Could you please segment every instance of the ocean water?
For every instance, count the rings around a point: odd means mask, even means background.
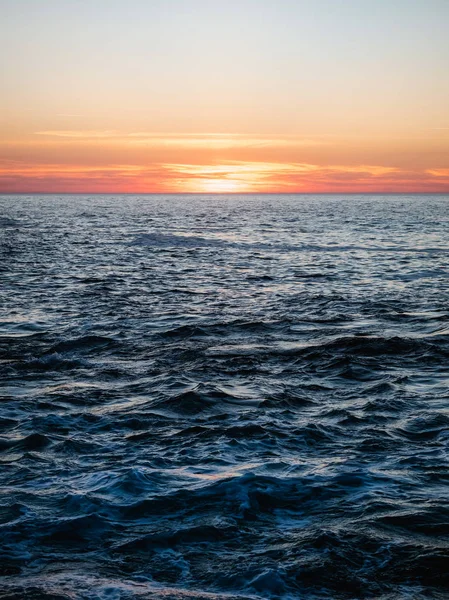
[[[412,599],[449,597],[449,196],[37,196],[0,196],[0,599],[115,600],[139,598],[216,600],[271,599]]]

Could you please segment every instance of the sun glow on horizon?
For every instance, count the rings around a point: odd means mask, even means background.
[[[328,193],[332,191],[345,193],[364,192],[408,192],[412,189],[422,192],[448,193],[449,189],[449,169],[429,169],[403,168],[371,164],[349,165],[327,165],[293,162],[224,161],[220,163],[198,164],[168,162],[138,163],[75,164],[69,160],[64,162],[35,163],[21,160],[0,160],[0,190],[4,193],[26,192],[59,193],[69,192],[78,193],[198,193],[228,194],[249,193]]]
[[[221,193],[243,193],[251,191],[251,186],[250,186],[244,182],[225,178],[222,179],[217,178],[213,179],[204,179],[200,180],[193,186],[197,189],[193,190],[198,193],[214,193],[212,194]]]

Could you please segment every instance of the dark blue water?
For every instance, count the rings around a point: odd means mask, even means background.
[[[0,598],[19,599],[294,599],[409,599],[449,597],[449,234],[449,197],[437,196],[93,196],[4,197],[0,197],[0,353],[1,391],[0,412]]]

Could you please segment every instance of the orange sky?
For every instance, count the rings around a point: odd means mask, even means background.
[[[7,0],[0,6],[0,192],[214,192],[449,192],[449,39],[444,24],[448,22],[449,4],[445,0],[380,2],[348,0],[341,5],[330,0],[257,0],[230,1],[224,4],[201,0],[131,0],[125,4],[102,1],[76,3],[65,0]]]

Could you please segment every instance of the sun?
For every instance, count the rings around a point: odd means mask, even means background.
[[[208,179],[203,179],[196,182],[198,188],[198,192],[209,193],[243,193],[248,191],[249,187],[246,182],[233,179],[221,178],[212,178]]]
[[[256,192],[260,187],[260,175],[254,167],[254,163],[234,163],[197,165],[181,164],[171,166],[172,170],[176,169],[176,173],[180,175],[176,180],[174,187],[181,192],[219,194],[234,194]]]

